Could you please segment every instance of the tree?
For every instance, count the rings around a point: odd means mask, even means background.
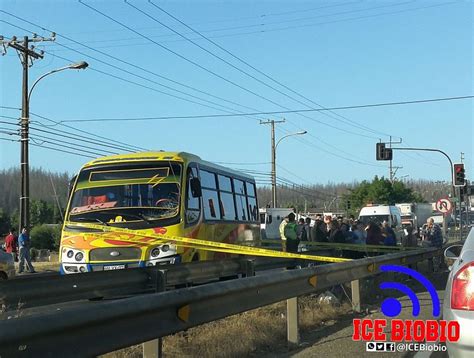
[[[47,225],[35,226],[31,231],[31,237],[32,247],[39,249],[46,249],[53,250],[57,248],[59,240],[58,237],[59,230],[58,229],[59,225],[55,227]]]
[[[36,226],[44,224],[49,223],[49,224],[54,223],[54,207],[52,203],[47,202],[43,200],[31,200],[30,205],[30,218],[31,226]]]
[[[3,236],[8,233],[10,229],[12,224],[11,223],[10,217],[0,208],[0,235]]]
[[[376,176],[371,182],[365,181],[362,182],[354,188],[349,190],[349,194],[344,195],[344,200],[350,201],[351,205],[350,214],[357,215],[360,209],[370,203],[377,204],[394,205],[395,203],[410,202],[423,202],[423,199],[421,195],[410,188],[406,187],[404,183],[397,181],[392,184],[388,179],[383,178],[379,178]]]

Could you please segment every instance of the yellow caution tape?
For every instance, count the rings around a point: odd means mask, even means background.
[[[125,234],[130,234],[141,237],[151,238],[155,240],[146,241],[149,244],[156,244],[166,242],[177,243],[181,246],[195,248],[201,250],[238,254],[260,256],[268,257],[289,258],[338,263],[339,262],[351,261],[351,259],[301,254],[278,251],[249,246],[210,241],[192,238],[188,238],[168,235],[156,234],[154,233],[146,234],[140,231],[123,228],[119,228],[87,223],[77,223],[67,222],[66,225],[99,230],[105,232],[113,232]],[[132,243],[144,243],[140,239],[121,237],[120,240]],[[90,233],[81,233],[86,236],[91,235]]]
[[[352,250],[359,251],[382,252],[390,252],[404,250],[417,249],[399,246],[370,245],[362,244],[333,243],[325,242],[316,242],[302,241],[301,244],[311,247],[331,248],[340,249]],[[260,240],[264,244],[279,244],[282,242],[279,240]]]

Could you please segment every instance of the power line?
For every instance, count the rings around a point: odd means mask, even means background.
[[[311,108],[311,107],[296,98],[289,95],[269,84],[261,80],[244,70],[238,67],[211,51],[167,25],[125,0],[125,3],[139,12],[173,32],[207,53],[228,65],[229,66],[251,78],[259,83],[296,102]],[[245,64],[280,85],[282,84],[258,70],[247,62],[236,56],[215,42],[206,37],[196,30],[195,30],[177,18],[154,3],[150,0],[150,4],[181,24],[197,34],[209,42],[234,58]],[[347,132],[351,134],[360,135],[360,134],[346,130],[310,117],[305,117],[323,125],[342,131]],[[265,97],[261,97],[269,102],[287,110],[290,109]],[[323,113],[323,114],[339,121],[341,120],[336,118],[326,113]]]
[[[264,13],[260,15],[253,16],[239,17],[234,17],[225,19],[209,21],[202,21],[192,24],[195,25],[199,25],[208,24],[219,23],[226,22],[224,23],[235,22],[240,22],[241,20],[258,19],[275,16],[280,16],[295,13],[302,12],[306,13],[312,11],[328,8],[344,6],[357,3],[357,1],[353,1],[351,2],[347,2],[334,4],[318,7],[308,8],[299,10],[295,10],[277,13]],[[71,34],[83,34],[94,33],[94,34],[101,33],[120,32],[123,30],[116,29],[114,30],[85,31],[80,32],[70,33]],[[151,30],[157,28],[152,26],[150,27],[146,27],[136,28],[139,30]],[[158,37],[167,36],[165,35],[157,36]],[[136,38],[131,38],[131,40],[138,39]],[[101,42],[99,40],[92,42]],[[218,31],[216,30],[209,30],[212,31]]]
[[[212,162],[217,164],[232,165],[256,165],[271,164],[271,162],[224,162],[214,161]]]
[[[72,147],[81,149],[83,148],[100,151],[100,156],[105,156],[106,154],[110,154],[115,155],[113,154],[118,154],[117,152],[113,152],[98,148],[84,145],[85,144],[78,144],[71,142],[62,140],[60,139],[54,138],[34,133],[34,138],[44,139],[46,143],[48,141],[46,140],[51,140],[55,142],[62,143],[68,145],[69,148],[73,148]]]
[[[154,72],[130,62],[96,49],[81,42],[75,40],[67,36],[57,33],[56,35],[64,38],[69,41],[105,56],[143,71],[170,82],[195,91],[226,102],[235,105],[250,109],[250,108],[233,101],[214,95],[210,93],[172,79]],[[72,51],[93,59],[97,61],[120,70],[126,71],[117,66],[114,66],[106,62],[71,48],[63,44],[55,43],[58,45]],[[1,11],[15,18],[37,27],[38,27],[45,31],[50,31],[42,26],[15,15],[2,10]],[[192,95],[165,85],[157,83],[159,85],[177,92],[192,96]],[[5,21],[3,21],[12,26],[16,26]],[[203,101],[207,100],[196,97]],[[127,73],[137,76],[129,72]],[[216,102],[209,102],[212,103]]]
[[[190,59],[162,45],[151,39],[151,38],[140,33],[130,27],[89,5],[80,0],[79,1],[80,3],[101,15],[112,21],[137,34],[155,44],[161,48],[190,63],[199,68],[233,85],[243,90],[269,102],[275,105],[288,109],[288,108],[282,106],[276,102],[244,87],[231,80],[226,78]],[[191,41],[192,43],[208,53],[224,62],[230,66],[244,73],[263,84],[285,95],[284,93],[260,80],[235,66],[219,56],[216,55],[206,49],[195,42]],[[189,41],[189,39],[179,33],[147,13],[126,1],[126,4],[165,27],[185,38]],[[327,123],[311,118],[310,119],[326,126],[352,134],[359,135],[360,134],[342,129]]]
[[[199,68],[208,73],[240,89],[257,97],[279,106],[279,104],[231,80],[198,63],[175,51],[155,41],[149,37],[139,32],[119,21],[87,4],[82,0],[78,0],[81,4],[87,7],[108,19],[131,31],[153,43],[161,48],[166,51]],[[145,13],[147,16],[149,15]]]
[[[370,15],[354,17],[331,21],[291,26],[282,28],[264,29],[253,31],[241,32],[211,36],[208,37],[216,39],[217,38],[233,37],[245,35],[259,34],[263,34],[276,31],[281,31],[303,27],[314,27],[320,25],[338,23],[351,21],[382,16],[408,12],[452,4],[457,2],[448,2],[439,4],[405,9],[397,11],[384,12]],[[145,45],[148,43],[130,43],[132,44],[127,44],[104,46],[100,46],[97,48],[107,48],[140,45]],[[205,33],[231,30],[237,27],[227,27],[200,31]],[[140,38],[125,38],[121,39],[107,40],[110,41],[127,41],[136,40]],[[150,36],[156,38],[158,37],[173,36],[171,35],[160,35],[156,36]],[[182,40],[171,40],[166,42],[184,41]],[[91,42],[100,42],[98,41],[88,41]],[[240,26],[236,28],[241,28],[244,26]],[[114,31],[120,31],[119,29]],[[255,26],[249,25],[251,27]]]
[[[345,132],[352,134],[363,136],[365,135],[361,135],[361,134],[345,130],[327,123],[299,114],[301,115],[312,120],[322,124],[329,127]],[[202,47],[194,42],[192,43],[209,53],[223,61],[229,65],[232,66],[242,72],[246,74],[260,82],[265,84],[265,83],[257,79],[253,76],[244,71],[241,70],[231,64],[220,57],[215,55],[206,49]],[[119,22],[118,21],[111,18],[107,15],[91,7],[86,4],[83,4],[86,6],[98,12],[104,16],[111,19],[111,20],[116,22],[129,29],[132,31],[136,32],[136,31]],[[190,60],[163,46],[158,44],[161,47],[166,49],[170,51],[176,55],[181,57],[203,69],[207,70],[209,73],[209,70]],[[171,30],[174,31],[174,30],[168,27],[144,12],[132,5],[128,3],[126,4],[128,4],[132,7],[143,13],[145,15],[149,17],[150,17],[164,26],[165,26]],[[268,86],[294,100],[305,105],[304,103],[278,90],[273,87],[266,84]],[[259,95],[252,91],[249,91],[252,93],[268,101],[273,104],[279,105],[275,102],[265,97]],[[163,93],[168,94],[165,92],[154,89],[151,88],[147,86],[144,86],[135,82],[133,82],[134,84],[150,89],[157,91],[160,93]],[[29,21],[8,13],[8,14],[17,18],[23,21],[30,23]],[[119,78],[114,75],[108,74],[98,70],[94,70],[105,74],[106,74],[112,77]],[[48,30],[36,24],[32,24],[46,30]],[[220,76],[221,79],[223,77],[219,75],[218,75],[211,71],[214,75]],[[75,51],[86,56],[88,56],[87,55],[81,52]],[[241,86],[234,83],[232,84],[236,85],[241,87],[239,88],[243,88]],[[288,108],[280,105],[280,106],[286,109],[290,109]],[[130,73],[132,72],[125,70],[124,69],[125,72]],[[148,80],[148,79],[142,77],[137,75],[139,77]],[[190,101],[193,103],[199,104],[194,101]],[[97,60],[103,63],[105,61]],[[118,68],[117,66],[112,65],[113,67]],[[178,97],[181,99],[186,100],[181,97]],[[204,105],[204,106],[209,107],[211,106]],[[248,91],[250,90],[246,89],[244,90]],[[217,109],[214,107],[210,107],[215,109]],[[120,79],[124,80],[125,79],[120,78]],[[172,96],[176,97],[177,96],[172,95]],[[335,118],[333,117],[329,115],[330,117]],[[373,137],[368,137],[371,138],[375,138]],[[222,79],[226,80],[225,78]]]
[[[31,128],[33,131],[45,133],[56,136],[58,137],[71,139],[77,141],[81,141],[97,145],[96,141],[87,139],[86,138],[78,139],[76,134],[75,136],[65,135],[69,133],[64,131],[58,130],[54,131],[50,131],[43,129],[37,127],[31,126]],[[117,149],[117,147],[112,145],[104,144],[100,144],[100,146],[106,147],[114,149]],[[111,153],[116,154],[118,153],[113,152],[109,152]]]
[[[21,140],[17,139],[19,140],[15,140],[7,138],[1,138],[0,136],[0,140],[12,142],[18,142]]]
[[[34,143],[30,143],[30,145],[38,147],[45,149],[56,151],[62,153],[66,153],[78,156],[90,158],[95,158],[97,157],[91,156],[69,151],[64,149],[58,149],[56,148],[43,145],[39,145]]]
[[[226,53],[260,74],[289,91],[314,104],[319,107],[324,108],[325,107],[318,103],[295,91],[279,81],[260,70],[238,56],[229,51],[214,41],[209,38],[205,36],[200,32],[192,28],[185,23],[168,12],[161,7],[155,4],[150,0],[151,5],[157,8],[161,11],[166,14],[173,19],[189,29],[212,44]],[[364,129],[373,133],[378,133],[389,136],[389,134],[384,133],[377,131],[365,126],[362,126],[355,122],[349,119],[331,111],[334,114],[350,123],[354,126],[359,128]],[[294,100],[299,103],[310,107],[302,102],[288,95],[284,94],[286,96]],[[334,118],[326,113],[322,112],[330,117]],[[278,91],[279,93],[283,92]]]
[[[234,109],[217,103],[188,93],[171,87],[132,72],[87,54],[83,52],[57,42],[58,45],[72,51],[94,60],[105,65],[152,83],[168,89],[202,101],[235,111]],[[252,108],[225,99],[195,88],[170,79],[136,65],[100,51],[76,41],[63,35],[55,34],[65,38],[89,49],[100,53],[116,60],[122,62],[146,72],[180,85],[219,99],[251,110]],[[90,70],[142,87],[181,100],[209,108],[214,109],[228,113],[235,113],[227,111],[179,96],[131,81],[115,75],[93,68],[89,67]],[[3,12],[15,18],[38,27],[48,32],[49,30],[39,25],[17,16],[2,10],[0,12]],[[0,21],[28,32],[32,32],[28,30],[4,20],[0,20]],[[44,52],[61,59],[68,61],[70,60],[53,53],[46,51]]]
[[[52,141],[43,139],[36,139],[37,137],[38,136],[34,135],[30,137],[33,142],[41,147],[45,142],[54,146],[59,146],[61,150],[64,148],[62,144],[57,144],[56,141]],[[73,146],[69,145],[68,148],[69,149],[75,150],[94,155],[98,157],[104,156],[104,154],[102,153],[91,151],[82,148],[87,148],[85,147],[80,148]],[[62,142],[64,141],[60,141],[58,142]]]
[[[88,139],[96,141],[95,137],[106,141],[99,144],[102,146],[111,145],[116,149],[123,150],[129,152],[135,152],[138,150],[144,151],[148,150],[148,149],[132,145],[119,141],[106,137],[82,130],[69,125],[63,124],[41,115],[30,112],[33,116],[55,123],[52,125],[47,125],[38,121],[34,121],[43,127],[50,128],[54,126],[59,125],[81,133],[87,134],[90,136],[84,136],[69,132],[56,129],[54,130],[57,132],[74,135],[75,137],[80,138]]]
[[[342,110],[368,108],[390,106],[427,103],[435,102],[470,99],[474,98],[474,95],[468,95],[464,96],[447,97],[427,99],[393,102],[378,103],[346,106],[312,109],[297,109],[293,110],[271,111],[254,112],[230,114],[216,114],[194,115],[169,116],[143,117],[115,118],[100,118],[78,119],[68,119],[59,121],[60,123],[75,122],[87,122],[110,121],[139,121],[158,120],[181,119],[217,118],[234,117],[249,116],[264,115],[287,114],[303,112],[320,112],[334,110]]]
[[[54,134],[59,133],[69,134],[75,137],[69,137],[75,140],[84,139],[89,140],[89,143],[92,143],[98,146],[104,146],[126,151],[130,152],[134,152],[127,147],[133,148],[134,146],[127,145],[126,143],[122,143],[126,146],[121,146],[122,142],[117,141],[104,137],[93,134],[86,131],[83,131],[74,127],[60,123],[43,116],[30,112],[33,116],[47,120],[57,125],[59,124],[65,127],[70,128],[76,131],[83,132],[99,138],[105,139],[108,141],[104,143],[98,143],[94,138],[90,137],[82,136],[75,133],[59,130],[61,129],[56,129]],[[53,126],[47,125],[39,121],[31,121],[31,123],[35,123],[44,127],[49,128]],[[0,115],[0,117],[10,119],[17,120],[18,118],[13,117],[9,116]],[[18,126],[19,124],[10,122],[0,121],[1,123]],[[0,108],[11,109],[17,109],[13,107],[0,106]],[[137,149],[142,149],[144,148],[137,147]],[[48,133],[53,133],[52,131]]]

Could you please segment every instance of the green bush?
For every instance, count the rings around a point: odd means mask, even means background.
[[[58,235],[59,237],[59,232],[58,228],[46,225],[41,225],[39,226],[35,226],[31,231],[31,246],[37,249],[44,249],[55,250],[59,242]]]

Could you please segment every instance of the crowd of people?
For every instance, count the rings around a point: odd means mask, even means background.
[[[387,221],[379,222],[370,222],[366,225],[352,217],[345,219],[341,217],[337,218],[330,216],[324,216],[320,215],[316,216],[313,225],[311,218],[300,218],[297,223],[295,213],[291,213],[280,223],[280,234],[283,244],[283,249],[288,252],[298,252],[298,246],[300,242],[324,242],[346,244],[359,244],[374,245],[397,246],[397,236],[394,230]],[[408,247],[414,247],[418,246],[418,237],[421,237],[421,246],[441,247],[443,242],[442,233],[440,227],[430,218],[419,234],[417,229],[410,226],[405,227],[403,235],[399,235],[401,238],[401,245]]]

